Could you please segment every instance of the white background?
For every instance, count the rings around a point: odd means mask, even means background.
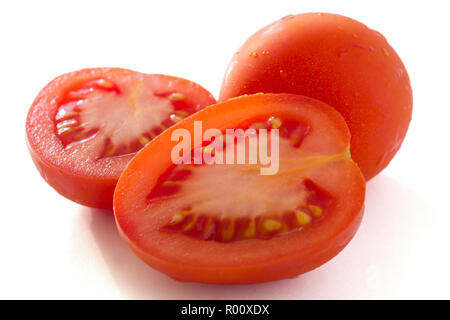
[[[0,218],[0,298],[10,298],[219,299],[279,299],[450,298],[450,284],[449,133],[450,105],[449,22],[446,1],[236,1],[90,1],[2,1],[0,5],[0,84],[1,99]],[[130,252],[116,232],[113,216],[108,212],[82,207],[61,197],[46,184],[32,164],[26,148],[24,127],[27,110],[42,87],[57,75],[85,67],[114,66],[150,73],[161,73],[184,77],[200,83],[217,96],[226,67],[234,52],[256,30],[286,15],[313,11],[331,12],[350,16],[383,33],[403,60],[411,78],[414,96],[414,111],[410,129],[400,152],[385,171],[368,183],[365,217],[355,238],[336,258],[319,268],[296,279],[248,286],[220,286],[179,283],[148,267]]]

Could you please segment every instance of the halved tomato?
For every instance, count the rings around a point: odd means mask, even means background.
[[[228,284],[261,282],[293,277],[320,266],[341,251],[354,235],[362,217],[365,188],[364,176],[349,155],[350,134],[343,118],[336,110],[322,102],[302,96],[286,94],[258,94],[239,97],[207,108],[179,122],[152,141],[135,156],[121,175],[114,194],[114,209],[116,221],[121,235],[135,253],[149,265],[180,281]],[[275,174],[261,175],[261,168],[269,166],[259,158],[256,163],[250,163],[250,134],[241,139],[238,128],[260,137],[264,128],[267,137],[272,137],[272,130],[278,131],[278,169]],[[174,163],[173,155],[180,150],[180,132],[188,133],[191,153],[184,149],[180,153],[182,161]],[[218,129],[215,138],[195,140],[200,122],[203,130]],[[226,158],[228,148],[233,148],[232,163],[219,164],[217,160]],[[277,143],[275,138],[267,138],[272,161],[276,161],[272,146]],[[237,150],[245,150],[245,162],[237,165]],[[215,163],[207,164],[205,158],[218,155]],[[264,140],[258,139],[258,151],[262,148]],[[229,135],[227,130],[236,129],[234,135]],[[204,160],[198,163],[198,151]]]
[[[34,162],[44,179],[63,196],[84,205],[101,208],[112,208],[113,192],[120,174],[133,155],[146,144],[167,128],[189,115],[216,101],[211,94],[199,85],[184,79],[163,75],[151,75],[118,68],[96,68],[82,70],[62,75],[49,83],[39,94],[30,108],[26,123],[26,129],[29,149]]]

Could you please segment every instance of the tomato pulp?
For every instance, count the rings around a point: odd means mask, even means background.
[[[236,96],[261,92],[268,93],[290,93],[304,95],[323,101],[338,110],[344,117],[352,135],[351,148],[352,157],[360,167],[367,180],[373,177],[386,167],[399,149],[406,134],[412,114],[412,92],[409,78],[405,67],[397,54],[380,33],[370,29],[358,21],[340,15],[321,13],[309,13],[288,16],[258,31],[249,38],[234,56],[230,63],[223,82],[219,100],[223,101]]]
[[[138,256],[151,266],[180,281],[229,284],[263,282],[293,277],[320,266],[341,251],[354,235],[362,217],[365,188],[365,180],[359,168],[352,160],[348,151],[350,134],[343,118],[336,110],[322,102],[302,96],[286,94],[262,94],[240,97],[208,107],[181,121],[154,139],[132,159],[119,179],[114,196],[114,213],[121,236]],[[262,162],[212,164],[189,162],[173,164],[172,152],[180,142],[172,137],[181,129],[193,136],[197,122],[201,122],[203,130],[216,129],[221,134],[200,143],[189,137],[193,152],[185,155],[185,160],[194,157],[195,149],[209,155],[221,155],[218,146],[239,151],[240,142],[248,152],[250,143],[224,133],[230,129],[250,129],[251,134],[262,135],[261,129],[279,132],[279,168],[275,174],[261,175]],[[275,140],[269,140],[271,147]],[[262,147],[260,139],[258,148]]]
[[[57,192],[74,201],[87,206],[102,208],[112,208],[113,192],[119,176],[126,165],[135,153],[164,130],[187,116],[215,102],[210,93],[200,86],[188,80],[164,75],[151,75],[118,68],[95,68],[82,70],[62,75],[50,82],[39,94],[31,106],[26,123],[28,145],[33,160],[41,175]]]

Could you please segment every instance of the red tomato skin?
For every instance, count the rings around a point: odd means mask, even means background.
[[[220,271],[220,278],[216,269],[196,266],[184,265],[161,259],[149,254],[140,248],[131,240],[120,226],[117,227],[122,238],[136,255],[145,262],[156,269],[162,271],[175,280],[183,282],[197,282],[211,284],[251,284],[274,281],[289,278],[295,278],[302,274],[315,269],[327,262],[343,250],[352,239],[356,233],[359,227],[363,216],[364,207],[353,218],[351,222],[341,230],[332,243],[311,250],[309,259],[306,264],[295,256],[290,256],[274,261],[268,261],[264,264],[255,265],[251,266],[239,265],[232,267],[227,267]]]
[[[117,179],[111,178],[106,178],[102,179],[93,177],[89,177],[64,170],[47,162],[29,147],[29,151],[33,161],[40,174],[45,181],[61,195],[81,205],[97,208],[106,209],[112,209],[113,202],[112,198],[117,181]]]
[[[27,116],[26,124],[27,146],[33,161],[40,174],[48,184],[63,196],[79,204],[91,207],[112,210],[114,188],[123,169],[135,154],[131,154],[100,161],[88,161],[86,165],[82,163],[86,160],[65,154],[63,145],[56,135],[54,128],[54,117],[60,102],[64,99],[66,92],[75,88],[80,84],[91,80],[105,77],[112,81],[138,73],[136,71],[118,68],[89,68],[67,73],[57,77],[47,84],[38,95],[31,106]],[[210,104],[216,103],[214,97],[205,89],[197,84],[185,79],[164,75],[154,74],[153,77],[172,81],[181,87],[183,91],[192,95],[186,94],[186,101],[200,109]]]
[[[129,215],[137,212],[147,204],[141,204],[143,195],[147,193],[157,181],[157,177],[172,163],[168,155],[175,144],[170,138],[173,131],[180,128],[189,130],[193,136],[193,121],[203,120],[203,129],[214,128],[233,128],[244,120],[263,114],[267,116],[275,112],[292,115],[297,106],[304,110],[303,104],[309,104],[315,107],[308,109],[310,115],[316,114],[316,108],[327,112],[328,121],[332,121],[333,134],[340,149],[348,148],[350,135],[342,116],[332,108],[321,102],[310,98],[289,94],[266,94],[245,96],[207,107],[171,127],[143,148],[127,166],[120,178],[114,194],[114,212],[118,229],[121,236],[135,254],[152,267],[163,272],[175,280],[186,282],[196,282],[214,284],[250,284],[292,278],[318,267],[334,257],[346,246],[356,233],[362,219],[364,209],[365,181],[361,172],[354,162],[349,163],[349,175],[352,181],[343,192],[346,208],[339,207],[341,211],[350,208],[351,213],[345,216],[343,223],[333,226],[332,239],[320,241],[315,245],[305,248],[302,243],[295,244],[295,253],[274,257],[269,249],[258,263],[248,263],[237,261],[232,264],[222,265],[223,258],[214,257],[214,252],[200,260],[188,264],[178,258],[167,259],[167,253],[160,247],[151,251],[146,250],[143,239],[149,235],[136,234],[133,224],[129,220]],[[190,249],[195,252],[199,240],[185,239],[185,243],[193,243]],[[150,239],[152,243],[160,243],[159,237],[168,238],[164,233]],[[278,244],[286,247],[294,244],[285,242]],[[330,181],[331,177],[327,176],[322,179]],[[261,108],[261,103],[265,103],[267,108]],[[306,112],[302,110],[297,116]],[[152,168],[151,172],[145,168]],[[288,109],[285,104],[291,105]]]
[[[386,167],[399,149],[405,136],[411,119],[413,98],[410,82],[407,72],[398,55],[381,34],[352,19],[335,14],[317,13],[309,13],[286,17],[258,31],[249,38],[234,56],[225,75],[221,89],[219,102],[241,95],[260,92],[269,93],[290,93],[308,96],[322,101],[336,108],[344,116],[352,135],[351,148],[352,158],[358,163],[367,181]]]

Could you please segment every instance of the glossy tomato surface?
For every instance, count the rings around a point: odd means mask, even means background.
[[[336,108],[344,117],[352,134],[351,149],[352,158],[358,163],[367,180],[373,177],[386,167],[400,147],[407,131],[412,113],[412,92],[407,72],[398,55],[379,32],[370,29],[360,22],[340,15],[320,13],[308,13],[288,16],[258,31],[249,38],[234,56],[228,68],[221,88],[220,101],[241,95],[261,92],[268,93],[294,93],[316,98]]]
[[[163,75],[151,75],[118,68],[94,68],[67,73],[51,81],[39,94],[30,108],[26,123],[27,141],[32,158],[41,175],[57,192],[74,201],[87,206],[102,208],[112,208],[112,200],[114,188],[123,169],[135,153],[164,130],[187,116],[215,102],[211,94],[197,84],[184,79]]]
[[[138,256],[151,266],[177,280],[224,284],[255,283],[293,277],[320,266],[341,251],[355,234],[362,217],[365,188],[365,180],[360,170],[349,156],[350,134],[343,118],[336,110],[322,102],[302,96],[286,94],[261,94],[236,98],[204,109],[173,126],[153,140],[135,156],[121,175],[114,194],[114,213],[121,236]],[[268,138],[266,146],[278,146],[278,169],[270,174],[261,174],[261,168],[267,168],[269,162],[260,160],[250,163],[251,137],[261,137],[265,131]],[[192,150],[182,154],[184,162],[173,162],[173,152],[182,141],[187,141]],[[204,134],[209,130],[218,130],[214,138],[194,139],[200,122]],[[246,150],[247,161],[238,163],[239,151]],[[257,140],[257,148],[261,150],[265,140]],[[232,162],[227,161],[228,150],[233,151]],[[207,162],[207,156],[214,156],[215,162]],[[199,155],[203,157],[203,162],[195,162]],[[244,129],[246,139],[239,140]],[[184,132],[186,138],[181,139],[179,132]],[[270,155],[276,154],[276,149],[270,149]],[[227,132],[236,129],[234,136]],[[278,140],[271,134],[277,132]]]

